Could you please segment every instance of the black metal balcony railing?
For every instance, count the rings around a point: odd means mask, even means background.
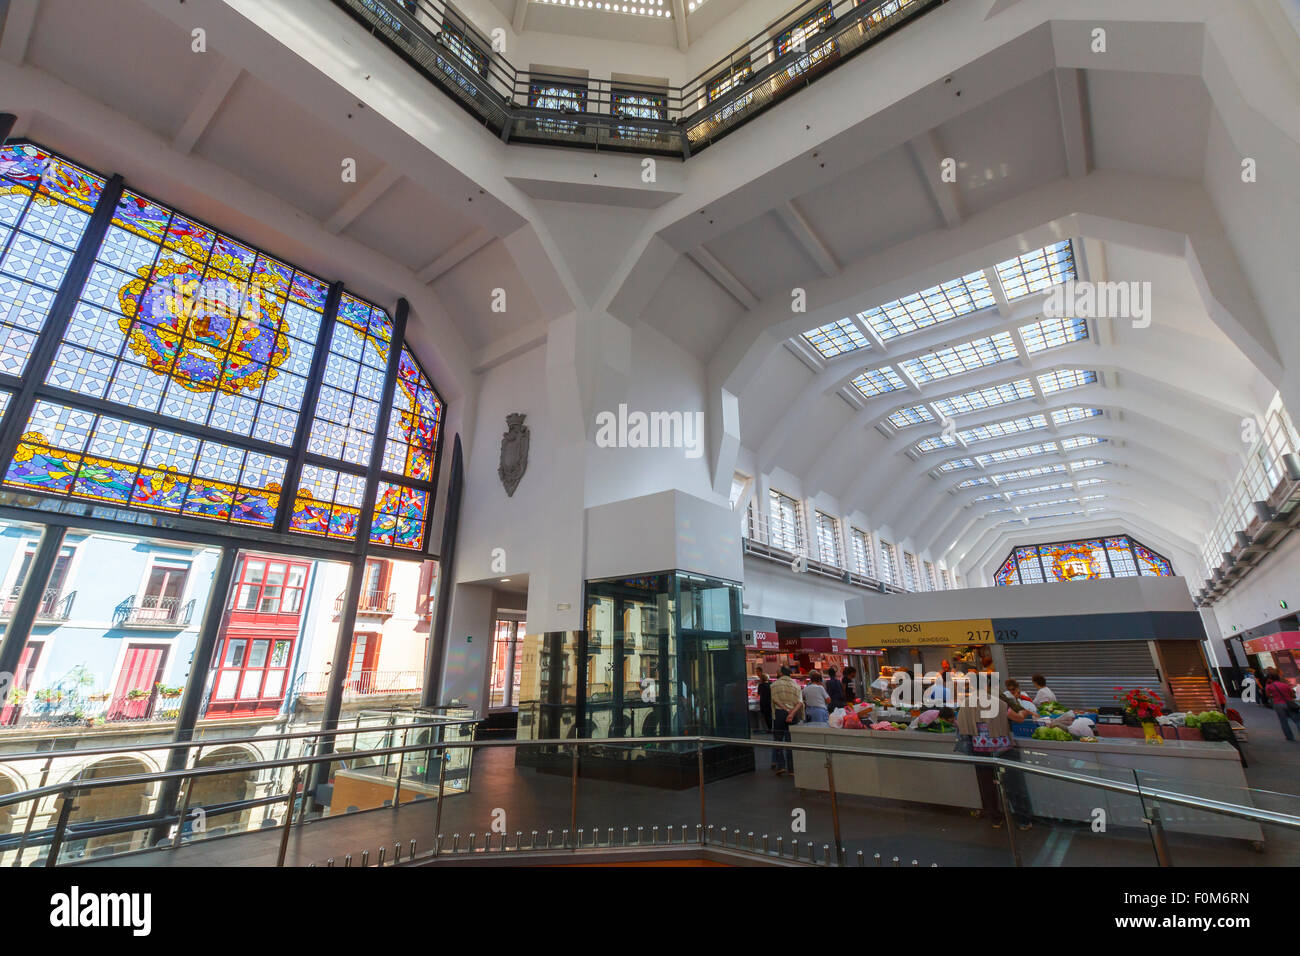
[[[77,592],[65,592],[57,588],[47,588],[42,596],[36,612],[37,621],[67,621]],[[12,587],[0,607],[0,618],[6,619],[12,616],[20,598],[22,585]]]
[[[138,600],[134,595],[118,604],[114,611],[114,627],[184,627],[190,625],[195,603],[193,599],[183,603],[179,598],[146,595]]]
[[[772,30],[759,33],[679,88],[545,74],[515,68],[491,41],[440,0],[333,0],[395,52],[506,141],[662,155],[690,157],[895,30],[948,0],[806,0],[787,14]]]
[[[357,609],[358,613],[381,614],[394,614],[396,592],[373,590],[363,592],[358,599]],[[346,603],[347,593],[343,591],[336,599],[334,605],[334,614],[341,614]]]

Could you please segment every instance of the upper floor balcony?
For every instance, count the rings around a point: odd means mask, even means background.
[[[196,600],[183,601],[179,598],[147,594],[142,597],[132,596],[119,603],[114,610],[114,626],[121,628],[150,628],[173,629],[187,627],[191,622]]]
[[[357,613],[364,614],[389,616],[394,613],[397,594],[392,591],[368,590],[361,593],[357,606]],[[347,592],[338,594],[334,603],[334,611],[335,615],[341,614],[346,604]]]
[[[681,86],[642,84],[518,69],[475,27],[439,0],[333,0],[383,42],[505,141],[674,156],[690,157],[889,34],[947,0],[805,0],[767,30],[753,36]]]
[[[61,588],[47,588],[41,596],[36,613],[36,621],[59,622],[68,620],[77,591],[64,592]],[[0,619],[8,619],[12,617],[21,596],[22,586],[18,585],[11,588],[0,605]]]

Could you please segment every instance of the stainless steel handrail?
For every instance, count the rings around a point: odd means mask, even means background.
[[[855,748],[706,736],[676,737],[570,738],[566,739],[442,741],[337,754],[306,756],[239,765],[242,770],[276,769],[356,759],[453,748],[535,747],[582,748],[653,744],[721,745],[792,750],[831,755],[884,757],[894,759],[946,762],[1014,770],[1141,798],[1158,799],[1172,804],[1300,830],[1300,816],[1201,798],[1162,789],[1145,789],[1133,784],[1001,758],[960,754],[931,754],[879,749]],[[214,776],[231,772],[229,765],[99,778],[49,785],[0,798],[0,807],[50,796],[69,790],[85,790],[194,777]]]
[[[106,756],[117,754],[128,754],[151,751],[248,743],[272,743],[294,739],[412,729],[424,727],[460,725],[480,722],[479,718],[454,718],[431,714],[426,720],[438,723],[390,724],[344,727],[268,735],[211,739],[195,738],[189,741],[127,744],[111,747],[50,751],[32,751],[13,754],[0,754],[0,764],[26,760],[42,760],[64,757]]]

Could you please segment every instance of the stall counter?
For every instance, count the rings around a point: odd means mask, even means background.
[[[1236,749],[1226,742],[1167,740],[1160,746],[1120,737],[1093,742],[1036,740],[1019,740],[1020,761],[1133,784],[1136,770],[1149,775],[1144,783],[1214,800],[1250,804],[1250,793]],[[833,766],[837,793],[977,809],[981,804],[973,765],[900,759],[873,755],[835,755]],[[1105,809],[1107,826],[1144,826],[1144,809],[1138,798],[1030,774],[1026,781],[1035,815],[1092,824],[1097,808]],[[913,731],[848,730],[806,724],[791,726],[792,742],[857,749],[953,754],[956,735]],[[1263,842],[1263,832],[1257,823],[1189,808],[1165,806],[1160,810],[1166,830]],[[795,784],[801,789],[828,791],[824,755],[795,751]]]

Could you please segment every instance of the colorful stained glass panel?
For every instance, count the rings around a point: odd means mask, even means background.
[[[305,465],[295,495],[294,510],[289,524],[292,531],[326,537],[348,540],[355,540],[357,525],[364,498],[365,480],[363,476],[312,465]]]
[[[424,481],[432,481],[442,413],[442,404],[409,350],[402,348],[399,369],[385,447],[383,469],[393,474]]]
[[[385,481],[379,482],[370,536],[371,543],[418,551],[422,549],[429,496],[427,491]]]

